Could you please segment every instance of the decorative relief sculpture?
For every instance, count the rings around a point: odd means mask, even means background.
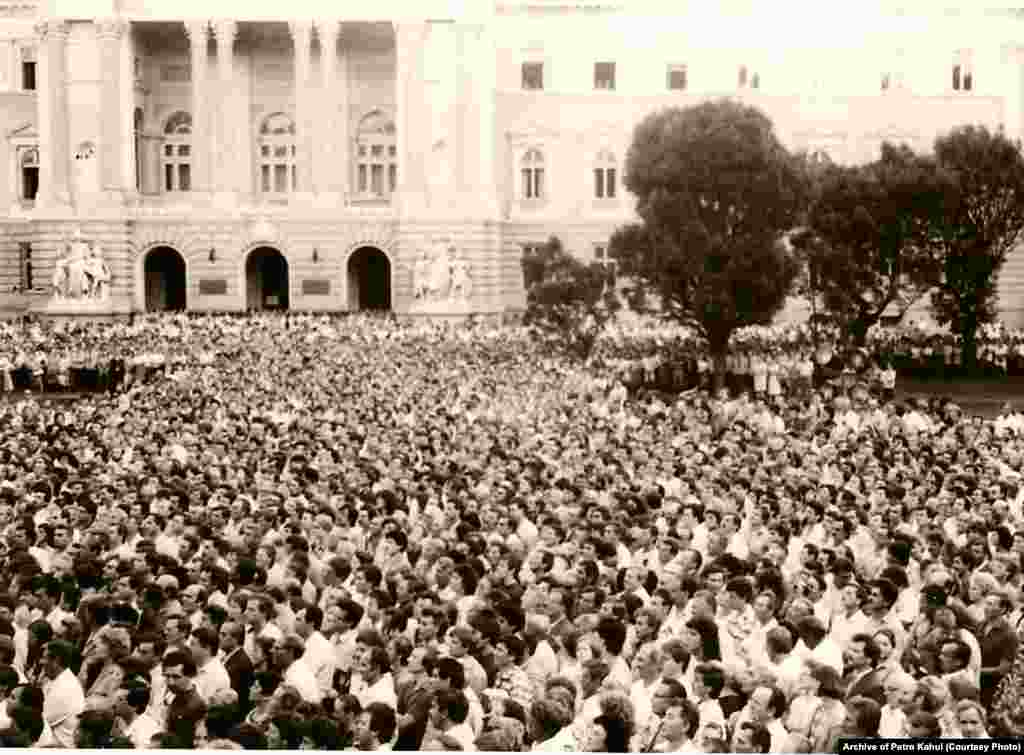
[[[468,301],[472,287],[470,263],[459,253],[450,239],[437,239],[430,249],[422,251],[413,265],[413,285],[414,299],[417,303],[432,304],[443,304]]]
[[[100,247],[94,242],[86,241],[83,237],[80,229],[76,229],[71,240],[65,242],[63,256],[58,260],[52,280],[53,300],[64,302],[102,302],[109,298],[111,275]]]

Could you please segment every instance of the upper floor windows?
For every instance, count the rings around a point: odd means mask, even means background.
[[[377,110],[364,117],[357,131],[356,177],[357,194],[365,198],[383,198],[395,192],[397,188],[397,152],[396,129],[393,121]]]
[[[35,48],[27,47],[21,49],[21,89],[24,91],[33,91],[37,89],[36,73],[37,69]]]
[[[297,186],[296,166],[295,125],[291,118],[285,114],[279,112],[268,116],[261,124],[258,137],[259,173],[260,191],[265,194],[285,194],[295,191]]]
[[[528,150],[522,157],[520,168],[521,182],[521,195],[524,200],[538,200],[544,198],[544,175],[545,171],[544,164],[544,156],[539,149],[534,148]]]
[[[594,65],[594,89],[612,91],[616,89],[616,64],[613,62],[596,62]]]
[[[164,129],[163,162],[164,178],[164,191],[169,192],[186,192],[191,190],[191,150],[192,120],[189,112],[177,111],[167,119]]]
[[[667,72],[667,88],[670,90],[683,91],[688,88],[688,72],[686,64],[669,64]]]
[[[544,89],[544,64],[541,62],[523,62],[521,68],[522,90],[541,91]]]
[[[594,169],[594,195],[596,199],[614,199],[617,195],[617,166],[615,157],[610,151],[604,150],[598,154]]]
[[[738,89],[759,89],[760,85],[760,78],[758,73],[752,71],[745,65],[740,65],[738,72]]]
[[[974,87],[973,57],[969,51],[961,50],[956,53],[952,67],[952,90],[958,92],[968,92],[973,91]]]
[[[19,192],[20,199],[24,201],[35,201],[39,188],[39,175],[40,165],[38,148],[33,146],[21,149],[18,154],[19,164],[19,177],[20,181]]]

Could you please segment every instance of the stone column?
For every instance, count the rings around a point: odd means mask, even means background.
[[[312,24],[308,21],[292,21],[290,25],[294,46],[294,94],[297,156],[296,161],[297,185],[296,190],[299,194],[312,192],[311,170],[314,144],[311,132],[312,124],[308,91],[310,81]]]
[[[70,204],[69,178],[70,162],[69,133],[68,129],[66,51],[68,28],[64,20],[50,19],[38,23],[35,28],[39,44],[38,67],[37,76],[40,160],[40,188],[37,205],[44,206],[66,206]]]
[[[220,96],[219,103],[219,116],[216,120],[217,138],[217,174],[210,188],[218,193],[235,192],[240,190],[240,156],[237,149],[239,128],[237,108],[238,99],[235,92],[233,47],[237,32],[237,23],[232,20],[219,20],[213,25],[216,38]]]
[[[317,22],[320,50],[321,102],[317,116],[319,127],[317,135],[318,153],[314,166],[314,189],[319,193],[331,193],[339,191],[337,176],[341,168],[338,164],[337,156],[343,136],[337,131],[339,97],[336,84],[337,74],[337,49],[340,21],[332,19]]]
[[[210,162],[211,156],[209,126],[207,115],[207,78],[209,27],[209,21],[187,21],[185,28],[190,42],[191,54],[192,161],[191,166],[192,192],[206,192],[210,190],[209,178],[212,173]]]
[[[418,43],[422,36],[424,29],[422,24],[394,23],[396,54],[395,97],[395,115],[397,163],[397,191],[392,204],[400,214],[411,210],[414,194],[422,188],[419,174],[413,164],[412,154],[419,152],[421,162],[423,158],[422,150],[410,149],[416,143],[410,131],[412,120],[410,116],[410,81],[415,71],[414,61]],[[424,124],[418,124],[418,128],[422,130]]]
[[[479,158],[478,166],[479,198],[483,205],[482,210],[486,217],[497,217],[500,213],[500,206],[498,198],[498,184],[496,168],[496,143],[497,51],[492,27],[485,25],[476,28],[473,60],[477,83],[475,93],[478,98]]]
[[[101,19],[95,25],[100,50],[101,72],[100,143],[100,160],[101,192],[111,198],[121,194],[126,188],[123,183],[124,167],[122,160],[123,153],[124,124],[121,91],[123,37],[128,28],[127,22],[121,19]]]

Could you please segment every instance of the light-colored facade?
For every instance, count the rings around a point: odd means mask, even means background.
[[[621,4],[476,1],[457,8],[383,1],[354,11],[306,0],[271,7],[234,0],[0,0],[0,120],[6,137],[0,147],[0,206],[9,210],[0,227],[0,310],[63,313],[77,309],[73,301],[54,308],[51,286],[69,239],[77,232],[101,248],[110,272],[110,297],[89,314],[124,314],[169,306],[207,312],[285,306],[293,310],[335,311],[384,306],[400,313],[502,313],[522,308],[521,249],[555,234],[577,255],[601,258],[611,231],[633,217],[633,202],[621,183],[633,126],[654,109],[717,97],[738,97],[764,109],[789,147],[823,152],[838,163],[873,159],[885,139],[927,150],[937,135],[959,124],[981,123],[1019,138],[1024,132],[1024,58],[1016,47],[1024,29],[1015,14],[869,14],[863,9],[805,11],[791,20],[738,5],[685,14],[648,2]],[[419,297],[426,261],[437,247],[455,250],[471,283],[457,301],[425,308]],[[1024,319],[1024,260],[1015,255],[1004,270],[1002,306],[1009,320]]]

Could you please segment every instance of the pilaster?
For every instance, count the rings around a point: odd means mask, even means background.
[[[95,23],[97,39],[99,45],[102,75],[101,85],[100,130],[100,189],[106,198],[115,202],[121,199],[126,188],[124,184],[125,167],[123,163],[125,127],[121,91],[123,71],[123,42],[129,26],[122,18],[99,19]]]
[[[293,21],[289,23],[294,46],[294,93],[297,155],[296,162],[297,185],[295,189],[297,194],[308,194],[312,189],[311,171],[315,144],[312,134],[312,120],[310,116],[310,105],[309,90],[311,63],[311,43],[313,28],[311,21]]]
[[[239,136],[242,132],[239,114],[239,105],[234,74],[234,44],[237,34],[237,24],[234,20],[220,19],[212,24],[216,40],[219,96],[219,117],[215,118],[217,143],[215,153],[217,157],[217,174],[210,188],[223,199],[238,199],[235,193],[240,191],[242,186],[241,165],[243,159],[239,149]]]
[[[416,62],[427,28],[425,23],[396,23],[394,27],[396,55],[395,100],[396,151],[398,156],[397,179],[397,190],[393,200],[396,211],[400,214],[416,213],[423,206],[424,182],[423,164],[429,145],[422,134],[424,124],[418,124],[415,136],[411,129],[414,122],[411,111],[413,99],[410,94],[414,87],[419,91]]]
[[[319,40],[321,85],[317,120],[319,127],[316,137],[318,156],[313,165],[314,190],[321,194],[331,194],[340,191],[337,178],[344,170],[344,165],[339,166],[338,157],[347,135],[338,132],[338,124],[341,119],[338,112],[339,92],[336,84],[338,64],[337,52],[340,21],[333,19],[317,21],[317,32]]]
[[[208,52],[210,25],[208,21],[187,21],[184,27],[190,43],[191,72],[192,130],[192,150],[191,177],[193,193],[210,191],[210,177],[212,173],[210,162],[212,155],[209,130],[207,80]]]
[[[70,205],[69,177],[70,173],[70,154],[68,126],[66,52],[68,29],[67,23],[60,19],[46,19],[34,26],[39,46],[37,79],[38,99],[38,126],[40,153],[40,187],[36,207],[66,207]]]

